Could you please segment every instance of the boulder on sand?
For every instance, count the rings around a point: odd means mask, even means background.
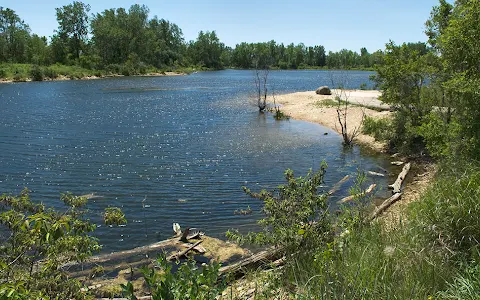
[[[319,87],[316,91],[316,94],[323,95],[330,95],[332,94],[330,88],[327,86],[323,86]]]

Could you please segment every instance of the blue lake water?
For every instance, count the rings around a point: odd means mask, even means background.
[[[99,225],[96,233],[106,252],[125,249],[154,242],[172,236],[172,222],[178,222],[183,226],[196,227],[213,236],[222,237],[228,228],[237,228],[244,231],[255,228],[254,222],[260,215],[261,203],[244,195],[241,187],[245,185],[254,190],[275,187],[282,182],[284,169],[292,168],[297,176],[305,175],[309,168],[317,168],[323,159],[329,164],[325,182],[326,190],[347,174],[355,175],[357,169],[376,170],[389,167],[385,157],[373,155],[357,147],[343,152],[341,137],[334,132],[319,125],[295,120],[276,122],[270,114],[259,114],[252,97],[255,91],[253,71],[227,70],[172,77],[129,77],[84,81],[33,82],[0,85],[0,192],[17,194],[24,186],[32,190],[31,199],[61,208],[59,197],[61,192],[71,191],[76,194],[96,193],[104,198],[89,201],[90,218]],[[371,84],[368,78],[372,73],[359,71],[271,71],[269,80],[276,93],[313,90],[322,85],[330,85],[332,76],[341,76],[348,79],[347,88],[357,88],[363,83]],[[121,206],[129,220],[127,226],[112,228],[102,225],[101,211],[108,206]],[[255,211],[252,215],[234,215],[235,209],[246,209],[248,205]],[[349,193],[346,185],[331,201]],[[377,179],[378,186],[385,188],[387,179]]]

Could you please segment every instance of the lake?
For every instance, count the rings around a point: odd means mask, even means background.
[[[89,202],[90,218],[99,225],[95,233],[106,252],[127,249],[165,239],[172,235],[172,222],[178,222],[184,227],[197,227],[211,236],[222,237],[228,228],[237,228],[243,231],[255,229],[255,220],[259,218],[261,203],[244,195],[242,186],[247,186],[255,191],[265,188],[273,188],[282,182],[284,169],[292,168],[297,176],[305,175],[309,168],[317,168],[323,159],[329,164],[325,181],[325,190],[347,174],[356,175],[357,169],[370,170],[389,169],[389,163],[385,157],[373,154],[358,147],[344,152],[339,134],[319,125],[295,120],[275,121],[271,114],[260,114],[253,98],[255,91],[253,71],[237,70],[226,70],[171,77],[126,77],[85,81],[67,81],[0,84],[0,100],[2,116],[0,120],[0,192],[18,194],[24,186],[30,188],[32,199],[61,208],[60,193],[69,191],[79,195],[93,193],[102,197]],[[335,76],[349,79],[346,88],[358,88],[362,83],[371,84],[368,78],[373,72],[353,71],[272,71],[269,76],[270,90],[280,93],[313,90],[322,85],[329,85]],[[124,227],[110,227],[102,225],[102,211],[107,206],[120,206],[126,214],[129,223]],[[255,211],[252,215],[235,215],[234,211],[249,207]],[[380,195],[386,195],[386,178],[375,179],[381,188]],[[348,185],[331,198],[333,204],[337,198],[348,194]]]

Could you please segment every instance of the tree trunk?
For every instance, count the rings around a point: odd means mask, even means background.
[[[393,194],[399,193],[401,191],[401,187],[402,183],[406,177],[410,169],[411,165],[410,163],[406,163],[401,172],[398,176],[395,182],[391,185],[389,185],[389,188],[393,189]]]

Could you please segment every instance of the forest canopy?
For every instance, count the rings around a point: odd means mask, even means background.
[[[371,53],[365,48],[360,48],[360,52],[344,49],[337,52],[327,51],[323,45],[308,46],[301,43],[284,45],[273,40],[260,43],[239,43],[233,48],[226,46],[217,35],[215,31],[199,31],[196,40],[186,41],[179,26],[167,20],[151,15],[149,8],[144,5],[135,4],[127,8],[111,8],[98,13],[90,14],[90,5],[77,1],[55,9],[59,28],[51,28],[55,32],[51,37],[40,36],[32,32],[27,23],[13,9],[0,7],[0,63],[31,64],[41,66],[47,66],[55,64],[72,65],[92,70],[105,70],[122,73],[122,68],[127,68],[128,73],[144,73],[148,68],[165,69],[178,69],[186,67],[195,67],[201,69],[222,69],[228,67],[246,69],[264,67],[283,69],[327,68],[348,69],[352,68],[369,69],[383,61],[384,52],[380,50]]]

